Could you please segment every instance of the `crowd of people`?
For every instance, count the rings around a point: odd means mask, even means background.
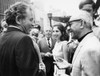
[[[79,8],[80,9],[76,15],[71,16],[66,26],[66,27],[62,25],[64,24],[58,23],[56,24],[51,27],[49,26],[44,28],[44,29],[41,33],[41,27],[39,24],[35,24],[34,21],[34,15],[35,15],[29,3],[21,2],[17,2],[9,7],[4,13],[4,19],[2,19],[1,24],[2,30],[1,28],[0,39],[0,76],[100,76],[100,27],[96,21],[100,19],[99,16],[97,17],[94,16],[96,12],[94,12],[95,8],[94,7],[95,3],[91,0],[88,0],[90,1],[80,3]]]

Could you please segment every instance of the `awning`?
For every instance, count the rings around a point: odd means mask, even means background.
[[[63,17],[57,17],[59,16],[55,17],[57,16],[51,18],[51,19],[58,22],[67,23],[69,20],[71,16]]]

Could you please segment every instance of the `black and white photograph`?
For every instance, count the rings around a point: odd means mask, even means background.
[[[100,76],[100,0],[0,0],[0,76]]]

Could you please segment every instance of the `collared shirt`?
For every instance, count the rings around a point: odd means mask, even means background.
[[[88,34],[94,31],[89,31],[91,32],[86,33],[84,36],[77,40],[80,42],[81,42],[84,37]]]
[[[8,27],[12,27],[22,30],[20,28],[16,26],[11,25]]]
[[[51,38],[49,38],[49,40],[50,46],[48,43],[48,38],[46,38],[47,45],[48,44],[51,48],[52,44]]]
[[[25,26],[20,26],[20,27],[12,25],[7,26],[9,27],[13,27],[18,29],[22,31],[27,34],[28,34],[28,30],[26,30]]]

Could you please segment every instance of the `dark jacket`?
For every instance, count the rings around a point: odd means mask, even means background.
[[[12,27],[8,27],[8,28],[7,32],[3,34],[4,35],[0,37],[0,70],[1,76],[37,76],[38,69],[39,65],[39,61],[38,56],[35,49],[34,48],[31,38],[24,33],[19,29]]]
[[[52,49],[54,48],[55,42],[51,37],[51,39],[52,45],[50,50],[49,47],[46,41],[46,38],[45,37],[41,39],[38,41],[38,44],[40,49],[41,55],[43,59],[43,61],[46,66],[46,72],[50,72],[51,66],[52,68],[53,60],[53,56],[49,57],[47,57],[44,55],[48,52],[52,53]]]

